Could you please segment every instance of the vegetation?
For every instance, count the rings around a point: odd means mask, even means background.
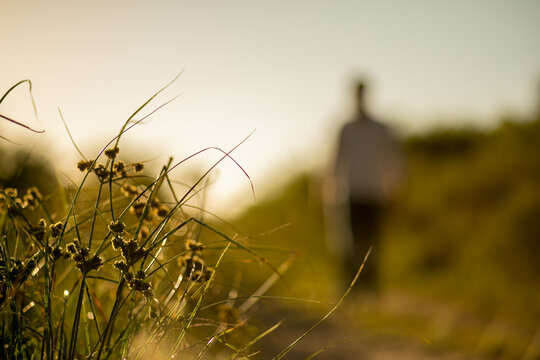
[[[424,299],[447,310],[455,311],[455,321],[441,323],[437,313],[431,313],[426,319],[419,309],[406,309],[402,315],[380,315],[378,319],[372,318],[377,329],[400,326],[405,332],[428,338],[432,342],[482,355],[514,358],[539,351],[540,291],[538,287],[540,270],[540,222],[537,217],[540,212],[540,164],[537,159],[540,149],[540,121],[513,119],[504,122],[493,131],[453,130],[439,131],[408,138],[403,144],[408,163],[409,183],[402,197],[390,210],[384,223],[383,243],[371,260],[379,262],[382,273],[382,285],[390,303],[400,302],[402,296]],[[289,280],[320,299],[334,296],[340,276],[338,259],[328,253],[323,205],[320,199],[320,182],[314,174],[305,174],[295,179],[278,195],[248,212],[236,222],[239,229],[246,231],[289,223],[291,225],[260,240],[264,243],[291,248],[301,254],[305,261],[299,261],[289,273]],[[369,322],[365,316],[359,321]]]
[[[146,118],[134,119],[159,92],[142,106],[125,122],[118,135],[101,150],[96,158],[87,159],[80,153],[82,159],[77,166],[83,177],[66,188],[60,186],[45,163],[38,166],[25,155],[14,155],[18,167],[15,172],[4,171],[0,193],[0,359],[91,359],[128,358],[133,359],[188,358],[246,358],[254,344],[277,326],[258,332],[247,324],[248,312],[264,294],[265,290],[240,295],[233,265],[237,261],[249,259],[255,267],[259,264],[270,269],[275,277],[266,284],[271,285],[281,275],[272,264],[236,234],[228,234],[203,220],[204,210],[196,207],[195,197],[204,191],[203,180],[218,163],[225,159],[234,161],[229,152],[214,148],[200,151],[219,151],[223,156],[197,180],[178,192],[179,185],[169,175],[191,157],[173,164],[172,157],[153,178],[142,163],[126,163],[121,160],[120,141],[125,132]],[[218,237],[205,242],[203,229]]]
[[[480,356],[500,358],[534,358],[540,351],[538,320],[540,316],[540,267],[539,228],[540,180],[540,120],[509,119],[492,131],[484,132],[467,129],[438,131],[407,138],[403,144],[408,164],[408,186],[402,197],[390,210],[384,222],[382,244],[370,261],[378,261],[381,271],[385,306],[369,314],[363,313],[358,322],[371,324],[375,333],[398,328],[405,334],[412,334],[444,348],[465,351]],[[332,300],[340,290],[340,271],[339,258],[329,253],[326,235],[324,209],[320,196],[320,183],[317,174],[304,174],[294,179],[279,193],[245,213],[235,223],[242,233],[289,224],[257,241],[261,244],[287,248],[300,256],[285,278],[302,296]],[[289,289],[277,287],[275,294],[285,294]]]
[[[127,130],[145,117],[135,120],[154,96],[125,122],[117,137],[104,146],[96,158],[83,158],[77,165],[82,177],[67,187],[59,186],[51,166],[22,151],[0,157],[0,323],[0,359],[151,358],[247,358],[256,353],[259,343],[279,333],[280,322],[255,321],[254,314],[273,300],[290,307],[311,305],[333,312],[343,303],[340,258],[330,252],[325,210],[321,197],[321,182],[317,174],[304,174],[236,219],[233,227],[197,208],[196,197],[204,194],[204,180],[215,164],[194,183],[182,186],[170,176],[190,157],[174,164],[172,159],[153,175],[142,163],[123,163],[120,142]],[[489,132],[449,129],[404,139],[410,181],[401,199],[390,209],[385,220],[382,245],[368,261],[377,261],[382,273],[383,305],[363,313],[352,300],[344,302],[347,327],[359,322],[380,334],[390,329],[427,340],[443,349],[459,349],[478,357],[534,359],[540,352],[540,288],[539,246],[540,180],[540,120],[511,119]],[[281,358],[314,328],[307,326],[297,342],[289,338],[276,358]],[[221,161],[234,161],[230,153],[214,148],[201,150],[222,152]],[[320,343],[321,351],[333,345]]]

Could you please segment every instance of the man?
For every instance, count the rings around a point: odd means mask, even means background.
[[[365,84],[361,82],[356,85],[356,110],[352,120],[343,127],[340,134],[337,154],[333,173],[336,199],[345,199],[345,203],[348,208],[348,216],[352,239],[352,246],[344,253],[343,263],[346,274],[346,281],[350,282],[361,264],[369,248],[372,247],[372,252],[358,281],[358,286],[376,292],[378,291],[377,256],[379,244],[381,217],[389,202],[394,199],[403,179],[403,167],[401,157],[397,143],[386,126],[372,119],[366,111],[365,102]]]

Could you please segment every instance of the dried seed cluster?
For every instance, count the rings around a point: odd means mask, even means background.
[[[32,210],[36,208],[42,200],[42,196],[38,189],[36,187],[32,187],[27,190],[27,194],[23,196],[23,202],[24,206],[22,207],[27,207]]]
[[[143,294],[147,298],[152,298],[154,295],[154,293],[150,282],[144,281],[146,276],[145,272],[143,270],[139,270],[134,274],[130,272],[125,273],[124,277],[128,283],[128,286],[134,290],[139,292]]]
[[[31,233],[35,239],[39,242],[42,242],[46,234],[46,227],[47,225],[46,220],[42,219],[41,218],[36,226],[32,226],[31,231]]]
[[[109,230],[115,235],[120,235],[124,232],[125,228],[125,224],[122,221],[118,220],[116,221],[111,221],[111,222],[108,227],[109,227]]]
[[[140,218],[141,216],[145,215],[144,221],[160,220],[168,216],[170,209],[168,206],[154,199],[149,205],[148,211],[144,214],[144,211],[147,203],[142,201],[138,201],[134,203],[130,209],[130,213]]]
[[[181,258],[181,263],[184,268],[184,276],[193,281],[200,282],[208,281],[211,277],[214,270],[213,268],[206,266],[204,261],[201,257],[202,251],[204,247],[202,243],[190,239],[185,242],[185,247],[188,253]]]
[[[114,161],[112,172],[108,169],[102,164],[95,164],[93,170],[97,177],[102,182],[108,179],[112,176],[114,178],[127,178],[129,175],[127,171],[127,165],[122,161]],[[91,169],[94,162],[94,160],[82,160],[77,163],[77,169],[83,172]],[[113,160],[118,156],[120,150],[117,146],[113,148],[109,148],[103,152],[108,159]],[[133,169],[134,173],[139,173],[143,171],[144,167],[144,163],[134,163],[130,165]]]
[[[9,266],[4,260],[0,260],[0,288],[4,286],[7,283],[22,283],[32,272],[36,267],[36,262],[34,258],[31,258],[23,262],[19,259],[12,257],[9,260]]]
[[[0,194],[0,206],[7,204],[7,208],[10,215],[15,216],[21,214],[22,209],[28,208],[33,211],[37,207],[38,207],[42,200],[42,195],[36,187],[32,187],[27,190],[25,195],[19,198],[17,189],[13,188],[7,188],[3,190],[4,194]]]
[[[82,172],[87,170],[90,168],[94,161],[92,160],[82,160],[77,163],[77,168]]]
[[[103,264],[103,260],[99,255],[90,256],[89,248],[85,247],[81,247],[76,241],[67,245],[67,251],[71,256],[71,258],[75,261],[76,265],[75,265],[84,275],[90,271],[94,270],[98,270]]]
[[[139,193],[136,186],[129,184],[126,183],[121,186],[121,190],[124,195],[130,197],[136,197]]]
[[[150,282],[144,282],[146,276],[144,271],[142,270],[137,271],[135,274],[129,271],[129,266],[125,260],[120,260],[115,262],[114,267],[121,271],[125,280],[130,288],[134,290],[142,293],[145,297],[149,298],[153,297],[154,293]]]
[[[62,222],[58,222],[54,224],[52,224],[51,223],[50,228],[51,236],[56,239],[60,237],[62,233],[63,228],[63,224]]]
[[[115,262],[113,266],[121,272],[125,280],[130,288],[141,293],[146,297],[149,298],[153,297],[154,293],[150,282],[144,281],[146,276],[143,270],[139,270],[134,274],[130,271],[130,267],[147,254],[147,250],[134,239],[126,241],[122,236],[125,229],[125,224],[119,220],[109,223],[109,229],[113,235],[111,243],[114,250],[120,250],[123,259]]]
[[[120,177],[121,178],[127,178],[128,176],[125,163],[121,161],[117,161],[119,162],[115,162],[113,166],[113,170],[115,175]]]
[[[67,252],[64,251],[62,247],[56,246],[58,247],[52,247],[50,244],[48,247],[48,251],[51,255],[53,259],[53,261],[55,261],[61,258],[69,259],[71,256],[71,254]]]
[[[105,150],[104,154],[110,159],[115,159],[115,158],[119,152],[119,148],[117,147],[113,147],[115,148],[112,148]]]

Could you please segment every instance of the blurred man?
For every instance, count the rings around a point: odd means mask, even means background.
[[[365,84],[361,82],[356,85],[356,107],[353,119],[342,128],[339,138],[338,148],[333,171],[334,202],[340,202],[348,208],[347,212],[352,240],[350,245],[343,253],[343,264],[345,268],[345,280],[350,282],[361,264],[368,250],[372,246],[372,252],[360,277],[357,286],[377,293],[378,289],[377,258],[379,243],[381,217],[388,204],[395,199],[397,192],[403,181],[403,165],[399,147],[397,143],[386,126],[376,121],[367,113],[365,105]]]

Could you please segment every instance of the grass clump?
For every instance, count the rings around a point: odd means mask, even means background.
[[[188,203],[199,190],[198,185],[218,163],[225,159],[232,159],[229,153],[216,148],[224,156],[180,195],[171,184],[170,173],[188,158],[173,165],[172,157],[153,178],[145,171],[143,163],[128,164],[120,160],[121,154],[120,139],[125,132],[145,118],[135,121],[134,117],[163,89],[152,97],[125,122],[118,135],[93,159],[83,158],[76,166],[82,173],[82,179],[74,187],[51,194],[41,194],[39,180],[34,187],[26,189],[4,188],[0,190],[0,359],[144,359],[245,357],[254,341],[253,330],[247,326],[246,314],[235,306],[234,297],[236,293],[222,268],[228,257],[230,250],[239,250],[276,271],[271,264],[244,243],[208,224],[190,209]],[[205,241],[201,235],[201,229],[218,234],[219,240]],[[61,201],[49,201],[52,196],[62,197]],[[63,202],[63,207],[51,206]]]

